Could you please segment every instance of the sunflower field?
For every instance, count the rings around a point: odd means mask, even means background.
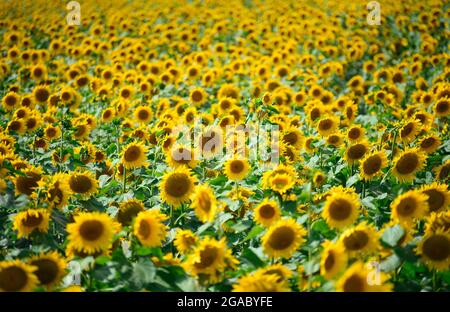
[[[0,291],[194,291],[313,292],[450,291],[450,107],[449,2],[445,0],[403,1],[275,0],[158,0],[2,1],[0,10]]]

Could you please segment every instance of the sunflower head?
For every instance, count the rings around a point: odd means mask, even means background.
[[[191,251],[192,251],[196,244],[197,244],[198,240],[197,236],[190,230],[185,230],[179,229],[176,234],[174,241],[174,244],[178,251],[183,254],[187,254]]]
[[[352,192],[337,191],[326,197],[326,199],[322,214],[323,217],[326,221],[330,227],[335,228],[342,229],[353,224],[359,216],[360,206],[360,202],[359,197],[356,193]]]
[[[425,235],[423,237],[416,249],[416,251],[422,258],[425,264],[431,269],[435,269],[439,271],[444,271],[450,269],[450,235],[448,231],[446,232],[440,229],[435,232],[432,232]]]
[[[182,204],[188,201],[194,190],[197,179],[191,175],[191,171],[184,167],[179,167],[174,170],[166,173],[163,177],[159,186],[161,199],[168,204],[177,208]]]
[[[167,226],[163,223],[168,217],[157,210],[147,210],[138,213],[134,223],[134,235],[137,237],[141,244],[147,247],[156,247],[161,245],[167,235]]]
[[[121,154],[121,163],[128,169],[136,168],[146,166],[148,165],[146,153],[148,148],[141,143],[132,142],[125,146]]]
[[[375,228],[371,225],[367,224],[366,222],[362,222],[355,227],[348,229],[341,235],[339,239],[346,251],[349,257],[361,256],[374,253],[379,249],[379,234]]]
[[[234,157],[227,160],[224,165],[225,173],[228,178],[229,179],[233,181],[239,181],[244,179],[247,175],[250,169],[250,165],[248,161],[246,159],[235,157]]]
[[[41,253],[40,255],[32,257],[29,261],[29,264],[37,268],[34,273],[37,277],[40,284],[48,289],[50,289],[58,285],[65,274],[65,271],[67,264],[64,258],[60,256],[57,252],[49,252],[47,253]]]
[[[19,213],[14,217],[13,229],[18,231],[18,237],[29,237],[30,234],[34,232],[42,232],[46,233],[48,230],[50,214],[50,211],[46,209],[29,209]]]
[[[194,209],[196,215],[200,221],[205,222],[212,222],[214,218],[218,211],[217,201],[212,189],[206,185],[198,185],[196,187],[191,199],[192,199],[191,205]]]
[[[138,214],[139,213],[145,210],[144,204],[140,200],[134,199],[130,199],[125,201],[120,204],[119,209],[117,216],[117,220],[123,225],[126,226],[131,225],[131,224],[133,220]]]
[[[328,279],[332,279],[346,268],[348,259],[347,255],[344,248],[342,244],[336,243],[332,243],[328,241],[324,244],[324,249],[321,255],[320,269],[321,275]]]
[[[410,148],[402,152],[394,159],[392,171],[393,175],[400,181],[405,182],[412,182],[415,178],[416,173],[422,169],[425,165],[426,155],[422,152],[415,148]]]
[[[270,258],[290,258],[295,251],[299,248],[303,241],[306,233],[302,226],[292,219],[281,219],[270,227],[267,232],[262,238],[262,243],[264,251]]]
[[[71,193],[80,195],[82,198],[87,198],[96,193],[98,189],[98,182],[93,173],[87,170],[82,171],[78,171],[68,174],[67,180],[67,184]]]
[[[38,283],[38,279],[35,274],[37,267],[30,265],[24,263],[18,260],[12,261],[0,261],[0,291],[9,292],[25,292],[34,290]]]
[[[276,201],[266,198],[253,210],[253,215],[256,223],[260,224],[266,227],[270,226],[279,220],[281,216],[281,211]]]

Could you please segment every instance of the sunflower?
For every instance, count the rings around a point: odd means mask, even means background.
[[[447,97],[443,98],[439,98],[441,99],[437,100],[434,106],[434,111],[436,116],[440,118],[446,117],[450,115],[450,99]]]
[[[423,152],[420,151],[416,148],[409,148],[402,152],[397,156],[395,158],[393,162],[393,167],[392,171],[394,176],[401,182],[412,182],[415,178],[415,174],[423,168],[425,164],[426,156]]]
[[[322,216],[326,221],[331,228],[335,228],[342,229],[354,223],[358,217],[360,209],[360,204],[359,197],[356,193],[336,192],[328,196],[327,196],[323,210]]]
[[[360,175],[363,180],[371,180],[383,173],[381,170],[387,166],[387,157],[384,151],[373,151],[373,152],[366,154],[361,161],[359,168]]]
[[[169,149],[166,153],[166,161],[171,167],[175,168],[179,166],[186,166],[190,168],[195,168],[198,162],[195,158],[196,158],[197,154],[196,156],[192,148],[177,144]]]
[[[121,226],[110,218],[106,213],[96,212],[89,212],[87,213],[80,213],[74,217],[74,222],[67,225],[68,239],[73,249],[80,252],[91,253],[101,252],[110,248],[114,234],[118,232]]]
[[[0,261],[0,292],[22,292],[33,291],[37,285],[38,279],[34,273],[36,271],[37,267],[26,264],[18,260],[11,261]]]
[[[137,199],[129,199],[125,201],[121,203],[120,202],[119,209],[117,215],[117,220],[124,226],[132,225],[131,224],[133,220],[138,214],[139,213],[145,210],[145,208],[143,202]]]
[[[22,171],[23,175],[19,175],[14,178],[15,192],[18,196],[20,194],[31,195],[38,186],[38,182],[42,179],[41,168],[29,168]]]
[[[196,186],[195,191],[192,195],[192,200],[191,205],[194,209],[196,215],[199,220],[203,222],[213,222],[214,218],[218,211],[218,207],[216,198],[211,188],[205,184],[206,185],[200,185]]]
[[[378,250],[379,246],[379,234],[375,228],[371,225],[367,224],[366,222],[362,222],[355,227],[347,229],[340,237],[339,240],[342,245],[350,257],[360,256],[370,254]]]
[[[32,257],[29,261],[30,265],[37,267],[37,269],[34,273],[37,277],[39,281],[39,284],[49,289],[50,289],[59,284],[66,273],[65,271],[67,264],[64,258],[59,255],[58,253],[53,251],[54,252],[42,253],[37,256]]]
[[[436,176],[436,180],[441,181],[448,181],[450,176],[450,159],[446,161],[441,165],[435,169]]]
[[[434,212],[438,212],[447,211],[450,205],[450,192],[447,185],[445,184],[435,182],[429,185],[423,185],[420,190],[424,194],[426,195],[430,213]]]
[[[392,219],[397,221],[401,224],[410,226],[415,220],[421,219],[425,216],[428,211],[429,207],[427,200],[428,196],[427,195],[416,190],[411,190],[397,197],[391,204],[391,215]]]
[[[96,193],[98,189],[98,182],[93,173],[87,170],[77,172],[73,172],[68,174],[67,183],[71,192],[75,194],[78,194],[85,198],[87,198]]]
[[[441,140],[439,136],[434,134],[430,134],[423,137],[419,140],[418,145],[421,151],[426,152],[424,153],[430,154],[434,152],[438,149],[441,144]]]
[[[50,96],[50,94],[49,87],[44,85],[38,85],[40,86],[36,86],[33,90],[33,98],[35,102],[40,103],[45,103],[48,99]]]
[[[52,140],[59,139],[62,133],[60,127],[56,126],[48,125],[44,130],[44,134],[46,139],[51,141]]]
[[[434,233],[438,230],[440,229],[445,232],[449,230],[450,230],[450,210],[446,210],[448,211],[443,211],[438,213],[434,212],[431,213],[426,220],[425,234]]]
[[[160,212],[161,211],[154,209],[156,210],[148,210],[139,212],[135,220],[133,228],[133,234],[137,237],[141,244],[147,247],[156,247],[161,246],[163,242],[167,235],[167,226],[163,222],[169,218]]]
[[[399,136],[401,140],[405,143],[408,143],[414,140],[417,135],[420,131],[421,129],[421,125],[419,121],[417,120],[411,119],[403,123],[399,130]]]
[[[322,172],[321,171],[317,171],[314,175],[312,181],[313,179],[313,182],[316,187],[320,187],[321,186],[325,183],[327,179],[326,175]]]
[[[234,270],[239,262],[232,254],[231,250],[227,248],[225,237],[218,241],[210,237],[206,237],[196,244],[194,250],[189,255],[183,266],[187,272],[194,276],[198,277],[202,276],[213,282],[218,282],[223,278],[219,275],[230,268]]]
[[[250,169],[250,165],[248,161],[246,159],[240,158],[236,156],[227,160],[224,165],[225,173],[229,180],[235,181],[239,181],[244,179],[247,175]]]
[[[146,106],[138,106],[134,111],[134,118],[137,122],[146,124],[150,122],[152,120],[153,114],[153,113],[150,107]]]
[[[68,187],[66,174],[60,173],[56,173],[58,174],[53,175],[47,185],[47,199],[50,204],[54,207],[61,209],[67,205],[69,200],[70,192]],[[41,184],[41,182],[38,183]]]
[[[184,255],[189,253],[189,252],[193,250],[198,241],[198,239],[196,235],[190,230],[188,230],[178,229],[174,240],[174,245],[179,252]]]
[[[361,141],[349,146],[345,152],[344,159],[351,165],[358,162],[359,161],[369,152],[369,143],[366,141]]]
[[[269,227],[280,219],[281,215],[281,211],[276,201],[265,198],[254,210],[253,214],[255,222],[266,227]]]
[[[341,244],[335,243],[331,243],[330,241],[326,241],[323,245],[324,249],[321,254],[320,268],[320,272],[322,276],[323,276],[327,279],[332,279],[345,269],[347,265],[348,259],[347,255],[344,248]]]
[[[268,274],[261,270],[257,270],[256,272],[240,277],[237,281],[233,286],[233,292],[287,292],[291,291],[288,284],[284,280],[280,280],[278,274]]]
[[[269,188],[273,191],[278,193],[282,195],[284,194],[294,187],[295,183],[296,182],[294,178],[286,173],[279,173],[269,178],[268,184],[268,188]]]
[[[146,154],[149,149],[141,143],[132,142],[125,146],[121,154],[121,163],[128,169],[143,167],[148,166],[147,158]]]
[[[50,214],[50,211],[46,209],[29,209],[19,213],[14,217],[13,229],[18,231],[18,238],[24,237],[28,238],[30,234],[36,231],[46,233],[48,230]]]
[[[192,193],[194,192],[195,184],[197,180],[196,178],[192,176],[190,170],[184,167],[179,167],[174,170],[166,173],[163,177],[159,186],[161,199],[168,204],[177,208],[182,204],[188,201]]]
[[[363,139],[365,135],[365,129],[358,125],[354,125],[350,127],[347,132],[347,139],[351,142],[357,142]]]
[[[317,124],[317,129],[318,133],[324,137],[328,137],[332,134],[336,133],[339,125],[339,121],[336,117],[332,116],[328,116],[320,119]]]
[[[7,111],[12,111],[19,105],[20,101],[20,96],[15,92],[9,92],[3,97],[2,102],[2,107]]]
[[[189,97],[191,101],[194,105],[199,105],[203,104],[206,100],[207,99],[207,95],[205,91],[202,88],[198,87],[192,90],[191,91]]]
[[[306,232],[301,225],[292,219],[281,219],[269,227],[268,231],[262,238],[262,245],[265,253],[272,258],[290,258],[294,252],[298,249],[303,242],[303,238],[306,234]]]
[[[303,145],[303,134],[298,128],[291,126],[286,129],[283,130],[282,137],[283,142],[284,142],[290,145],[296,149],[300,149]]]
[[[424,235],[416,249],[417,254],[421,255],[423,262],[431,269],[435,269],[439,271],[445,271],[450,269],[450,235],[448,231],[446,232],[440,229],[435,232]]]
[[[359,261],[353,264],[350,268],[348,268],[341,278],[336,282],[336,290],[340,292],[383,292],[392,291],[392,285],[386,282],[388,277],[385,273],[379,272],[367,265],[365,265]]]

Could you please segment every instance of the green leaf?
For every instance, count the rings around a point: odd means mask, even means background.
[[[263,252],[261,248],[256,249],[258,248],[249,247],[243,251],[242,256],[245,259],[251,264],[255,267],[260,267],[264,265],[264,261],[261,259],[264,259]]]
[[[401,261],[399,257],[395,254],[392,255],[380,263],[380,270],[384,272],[390,272],[395,270],[396,269],[401,265]]]
[[[131,278],[133,282],[138,288],[142,288],[145,285],[152,282],[154,279],[156,274],[156,270],[154,265],[153,264],[153,263],[148,260],[142,260],[138,262],[133,264],[133,267],[132,274]]]
[[[395,247],[403,236],[405,235],[405,231],[400,225],[396,225],[394,226],[386,229],[381,237],[381,241],[385,244],[390,247]]]
[[[359,181],[359,176],[360,175],[356,174],[347,179],[346,186],[346,187],[350,187],[354,185],[355,183]]]
[[[108,256],[100,256],[95,259],[96,264],[103,265],[104,265],[110,261],[112,259]]]
[[[254,238],[262,232],[264,231],[264,228],[258,225],[255,225],[250,231],[247,236],[244,240],[245,241],[250,240]]]

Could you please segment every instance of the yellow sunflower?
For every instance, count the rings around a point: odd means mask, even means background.
[[[426,234],[421,240],[419,244],[416,249],[416,252],[422,257],[422,261],[431,269],[435,269],[439,271],[445,271],[450,269],[450,235],[448,231],[444,232],[441,228],[435,232]]]
[[[145,208],[143,202],[137,199],[129,199],[125,201],[121,203],[120,202],[119,209],[117,215],[117,219],[122,225],[126,226],[131,225],[131,224],[133,220],[138,214],[139,213],[145,210]]]
[[[288,284],[281,280],[280,282],[278,274],[267,274],[261,270],[257,270],[256,272],[240,277],[237,281],[233,286],[233,292],[287,292],[291,291]]]
[[[330,241],[326,241],[323,245],[324,249],[321,254],[320,269],[321,275],[328,279],[332,279],[344,270],[347,266],[348,258],[344,248],[341,244],[337,243],[331,243]]]
[[[270,226],[279,220],[281,216],[281,211],[276,201],[266,198],[253,210],[253,215],[255,222],[266,227]]]
[[[394,158],[392,172],[395,177],[402,182],[412,182],[415,178],[416,173],[420,171],[424,167],[426,159],[426,155],[422,152],[415,148],[409,148],[402,152]]]
[[[365,222],[362,222],[355,227],[347,229],[340,237],[339,240],[342,245],[350,257],[361,256],[371,254],[377,251],[380,247],[379,242],[379,234],[373,225],[370,225]]]
[[[411,226],[414,221],[421,219],[427,214],[429,207],[427,200],[428,196],[427,195],[416,190],[412,190],[398,196],[392,203],[391,206],[392,213],[391,214],[392,219],[397,221],[408,228]]]
[[[362,179],[367,180],[371,180],[383,173],[382,171],[387,165],[387,157],[385,151],[375,151],[365,155],[361,161],[359,168],[360,175]]]
[[[67,225],[68,239],[72,247],[77,251],[89,253],[104,251],[110,248],[114,234],[118,232],[121,226],[105,213],[97,212],[90,212],[84,213],[84,212],[74,216],[74,222]]]
[[[169,218],[160,212],[161,211],[154,209],[156,210],[148,210],[139,212],[135,220],[133,230],[134,235],[137,237],[141,244],[147,247],[156,247],[161,246],[163,242],[167,235],[167,226],[163,222]]]
[[[250,169],[250,166],[249,162],[245,159],[241,158],[239,158],[235,156],[235,157],[229,159],[225,162],[224,167],[225,173],[229,180],[235,181],[239,181],[244,179],[247,175]]]
[[[450,206],[450,192],[446,184],[435,182],[429,185],[423,185],[420,190],[424,194],[428,196],[427,200],[429,208],[429,212],[436,212],[447,211]]]
[[[358,162],[359,161],[369,152],[369,144],[368,142],[363,140],[354,144],[349,146],[345,152],[344,159],[351,165]]]
[[[177,250],[182,254],[187,254],[194,249],[194,248],[197,243],[198,239],[196,235],[190,230],[188,230],[178,229],[174,240],[174,244]]]
[[[98,189],[98,182],[93,173],[87,170],[82,171],[78,171],[70,173],[67,178],[67,182],[69,189],[72,193],[81,195],[82,197],[87,198],[96,193]]]
[[[283,195],[293,187],[294,187],[296,180],[295,182],[294,178],[286,173],[278,173],[280,174],[276,174],[269,179],[268,184],[269,188],[273,191]]]
[[[348,226],[353,224],[359,216],[360,206],[360,202],[359,197],[356,193],[350,192],[335,192],[330,195],[326,197],[326,199],[322,214],[322,216],[326,221],[331,228],[335,228],[342,229]]]
[[[388,277],[385,273],[377,271],[375,268],[363,264],[362,262],[358,261],[353,264],[343,275],[336,283],[336,290],[340,292],[385,292],[392,291],[392,284],[387,283]]]
[[[328,116],[320,119],[317,124],[317,129],[318,133],[324,137],[328,137],[332,134],[336,133],[339,125],[339,121],[337,117],[333,116]]]
[[[48,230],[50,214],[50,211],[46,209],[29,209],[19,213],[14,217],[13,228],[14,230],[18,231],[18,238],[24,237],[28,238],[30,234],[36,231],[46,233]]]
[[[421,151],[426,152],[424,153],[430,154],[434,152],[438,149],[441,144],[441,140],[439,136],[435,134],[431,134],[425,136],[419,140],[418,145]]]
[[[148,148],[141,143],[133,142],[125,146],[121,154],[121,163],[128,169],[136,168],[146,166],[148,165],[147,158],[147,154]]]
[[[162,201],[176,208],[180,206],[184,203],[188,201],[192,193],[194,192],[195,184],[197,180],[196,178],[192,176],[190,170],[184,167],[179,167],[174,170],[166,173],[163,177],[159,186],[160,190],[160,194]]]
[[[145,124],[149,123],[152,119],[153,115],[153,113],[150,107],[146,106],[138,106],[134,111],[134,118],[137,122]]]
[[[262,238],[262,245],[265,253],[272,258],[290,258],[295,251],[300,247],[304,240],[303,238],[306,234],[306,232],[302,226],[292,219],[281,219],[271,226]]]
[[[34,273],[36,271],[37,267],[29,265],[24,263],[19,260],[15,260],[11,261],[0,261],[0,292],[24,292],[33,291],[37,285],[38,279]]]
[[[191,205],[194,209],[196,215],[199,220],[203,222],[213,222],[214,218],[218,211],[218,207],[216,198],[212,189],[207,185],[197,185],[191,199],[192,200]]]
[[[39,281],[39,284],[49,289],[53,288],[53,287],[58,285],[61,281],[66,272],[65,272],[67,264],[64,258],[59,255],[58,253],[53,251],[54,252],[42,253],[37,256],[32,257],[29,261],[30,265],[37,267],[37,269],[34,273],[37,277]]]

